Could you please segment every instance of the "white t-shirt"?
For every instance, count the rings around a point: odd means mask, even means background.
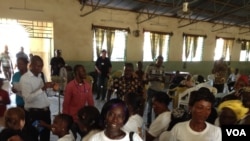
[[[138,134],[142,132],[140,131],[142,127],[143,123],[143,119],[140,115],[136,114],[131,116],[130,116],[127,122],[123,127],[122,129],[125,131],[130,132],[134,132]]]
[[[166,131],[168,127],[171,120],[171,112],[169,111],[165,111],[167,112],[164,112],[157,116],[157,117],[151,124],[148,131],[149,134],[157,138],[158,138],[162,132]],[[155,139],[157,140],[159,139]]]
[[[95,134],[101,131],[99,130],[93,130],[91,131],[86,135],[82,138],[82,141],[89,141],[90,138]]]
[[[44,85],[44,84],[41,73],[37,76],[36,76],[30,71],[28,71],[24,74],[23,74],[20,80],[22,94],[24,99],[25,105],[25,109],[34,108],[43,108],[48,107],[50,106],[50,102],[45,91],[42,90],[42,88]],[[46,79],[45,77],[45,81],[46,83]]]
[[[189,125],[190,121],[191,120],[183,122],[178,123],[174,126],[170,132],[171,133],[170,136],[169,141],[222,141],[222,135],[220,127],[215,126],[207,122],[206,123],[206,127],[203,131],[199,132],[197,132],[191,129]]]
[[[164,131],[160,136],[158,141],[169,141],[170,133],[170,131]]]
[[[121,139],[111,139],[107,137],[104,133],[104,131],[100,131],[102,132],[99,132],[92,136],[89,140],[90,141],[130,141],[129,134],[129,132],[126,132],[126,135]],[[143,141],[141,137],[136,133],[134,133],[133,136],[133,141]]]
[[[214,125],[220,127],[219,117],[218,116],[215,120]]]
[[[58,141],[75,141],[75,140],[74,136],[70,133],[58,139]]]

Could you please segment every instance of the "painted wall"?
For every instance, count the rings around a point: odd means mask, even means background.
[[[180,28],[178,26],[186,24],[188,21],[165,17],[158,17],[148,21],[144,22],[137,27],[136,20],[137,14],[132,12],[106,9],[100,9],[81,18],[80,15],[90,11],[91,7],[84,6],[83,11],[80,11],[81,6],[77,0],[26,0],[26,6],[23,0],[0,0],[0,18],[7,18],[31,20],[54,22],[54,49],[62,49],[64,58],[69,65],[73,65],[78,63],[85,64],[87,71],[94,71],[94,63],[92,60],[92,41],[93,33],[91,29],[92,24],[104,26],[108,26],[125,28],[129,27],[131,31],[139,29],[141,31],[139,37],[132,36],[134,34],[129,34],[128,38],[127,57],[127,61],[134,63],[139,60],[142,60],[143,32],[142,34],[143,29],[156,31],[169,32],[173,32],[173,35],[170,40],[169,57],[169,61],[164,63],[166,70],[170,71],[174,70],[189,71],[196,74],[201,74],[205,76],[211,72],[211,68],[213,65],[213,61],[215,42],[216,36],[223,37],[249,39],[250,34],[239,34],[239,32],[247,31],[248,29],[233,27],[215,32],[211,31],[220,28],[224,25],[205,23],[201,23],[201,22]],[[182,50],[182,33],[207,35],[204,44],[203,62],[199,62],[187,63],[187,68],[183,69],[183,63],[181,62]],[[234,42],[233,54],[232,55],[231,67],[238,67],[242,73],[250,73],[249,63],[243,62],[239,62],[240,43]],[[10,9],[10,7],[36,9],[43,10],[43,12],[20,10],[16,10]],[[123,62],[113,62],[113,70],[122,69]],[[150,25],[153,23],[168,24],[165,26]],[[142,15],[139,19],[145,19],[148,15]],[[145,62],[145,66],[151,62]]]

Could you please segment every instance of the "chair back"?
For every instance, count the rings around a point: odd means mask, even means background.
[[[90,83],[91,87],[92,89],[93,87],[94,80],[93,77],[90,75],[86,75],[86,76],[85,80]]]
[[[111,77],[114,78],[118,78],[122,76],[123,75],[123,71],[121,70],[117,70],[111,74]]]
[[[188,105],[190,97],[191,92],[199,89],[202,87],[205,87],[209,89],[211,93],[212,92],[216,97],[217,93],[217,89],[216,88],[211,86],[207,83],[202,83],[200,84],[199,84],[194,87],[186,89],[186,90],[178,95],[178,107],[185,108],[187,111],[188,109]]]

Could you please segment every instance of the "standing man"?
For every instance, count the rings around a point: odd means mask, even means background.
[[[86,77],[86,71],[83,65],[76,65],[74,68],[74,70],[75,78],[68,83],[65,89],[63,105],[63,113],[71,115],[73,117],[74,123],[71,129],[73,133],[75,138],[77,137],[76,134],[78,132],[81,134],[79,129],[77,125],[77,114],[78,110],[87,105],[90,106],[94,106],[94,100],[93,98],[91,84],[90,84],[85,80],[84,80]]]
[[[51,59],[50,63],[51,67],[51,76],[59,76],[60,68],[60,66],[65,66],[65,62],[63,58],[61,56],[61,50],[55,50],[55,56]]]
[[[40,132],[38,136],[34,136],[38,133],[34,131],[32,124],[38,120],[39,121],[41,120],[47,123],[47,124],[51,124],[51,114],[49,106],[50,106],[50,103],[45,91],[46,91],[47,88],[52,88],[54,87],[53,83],[49,82],[45,82],[47,78],[42,78],[42,69],[44,64],[42,59],[40,56],[34,55],[31,60],[30,66],[30,70],[29,70],[24,74],[22,76],[20,80],[21,88],[22,95],[24,100],[24,108],[26,112],[26,124],[31,135],[33,135],[33,140],[37,141],[40,136],[40,141],[49,141],[50,139],[50,130],[45,128]]]
[[[5,45],[5,48],[3,53],[1,53],[0,58],[0,66],[2,65],[2,70],[1,69],[0,67],[0,72],[1,74],[3,69],[3,71],[6,79],[8,79],[10,82],[13,72],[13,67],[11,59],[10,55],[9,57],[8,47],[9,46]]]
[[[29,59],[27,54],[24,52],[24,49],[21,45],[20,50],[16,55],[16,57],[17,59],[21,57],[24,58],[26,58],[28,60]]]
[[[28,60],[29,62],[29,57],[28,56],[24,51],[24,49],[21,45],[20,50],[16,55],[16,59],[18,60],[20,58],[24,58]],[[16,62],[14,69],[14,71],[17,67],[17,63],[19,62]]]
[[[107,82],[109,75],[109,74],[111,71],[112,67],[110,59],[106,57],[106,52],[107,54],[106,50],[102,50],[101,52],[101,56],[99,57],[98,58],[95,63],[95,68],[98,74],[97,81],[97,95],[96,99],[98,100],[100,97],[100,93],[101,95],[102,100],[104,100],[106,96],[107,86]]]
[[[151,123],[152,119],[152,99],[154,94],[160,91],[163,91],[164,89],[165,77],[165,73],[164,66],[162,66],[163,62],[163,57],[160,55],[159,55],[156,60],[156,63],[153,63],[148,66],[147,67],[145,73],[146,71],[146,78],[148,83],[147,98],[148,109],[147,110],[147,126],[149,127]]]

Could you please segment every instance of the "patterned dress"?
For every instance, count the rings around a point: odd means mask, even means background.
[[[112,85],[110,89],[113,93],[115,91],[118,97],[119,98],[124,99],[124,96],[129,93],[141,93],[143,88],[142,85],[141,81],[136,77],[133,76],[130,78],[129,79],[124,76],[122,76],[122,77],[114,79]]]

